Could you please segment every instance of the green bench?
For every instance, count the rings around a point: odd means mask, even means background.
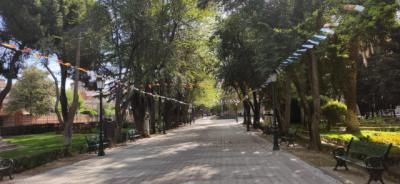
[[[263,134],[268,135],[274,134],[273,133],[273,126],[271,125],[267,125],[265,126],[261,126],[261,131],[262,129]]]
[[[298,129],[289,128],[288,133],[284,135],[280,136],[280,143],[285,142],[286,142],[288,147],[291,145],[295,146],[295,138],[297,137],[297,133]]]
[[[375,181],[379,181],[383,183],[382,175],[385,168],[384,166],[384,162],[388,157],[392,144],[379,144],[366,141],[357,141],[352,138],[348,144],[346,150],[343,148],[337,148],[332,152],[335,160],[337,161],[336,165],[333,170],[337,170],[338,167],[345,167],[346,170],[348,170],[347,163],[350,163],[360,167],[365,168],[368,172],[370,176],[368,182],[369,184],[372,180]]]
[[[86,141],[88,149],[87,151],[90,153],[91,152],[97,153],[99,146],[99,141],[100,143],[99,136],[97,135],[92,135],[90,136],[86,136]],[[106,139],[104,139],[103,142],[104,148],[106,148],[110,146],[110,141]]]
[[[127,132],[127,140],[135,141],[134,140],[141,137],[141,134],[137,131],[134,129],[129,129]]]
[[[3,178],[4,176],[8,176],[11,181],[13,178],[12,174],[13,174],[15,166],[14,161],[12,159],[0,158],[0,181],[4,179]]]

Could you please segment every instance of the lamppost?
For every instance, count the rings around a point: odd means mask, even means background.
[[[279,134],[278,136],[279,131],[277,130],[279,130],[277,118],[276,100],[275,87],[275,83],[277,79],[277,74],[272,74],[267,81],[267,83],[271,83],[272,89],[272,94],[273,112],[273,146],[273,150],[276,151],[280,149],[279,147],[278,138]]]
[[[191,126],[193,118],[192,109],[192,105],[190,104],[188,109],[189,119],[189,123]]]
[[[161,119],[162,123],[163,134],[166,134],[166,127],[164,117],[165,113],[164,115],[164,110],[162,114],[163,114],[163,115]],[[163,105],[165,101],[165,98],[161,98],[161,104],[159,105]],[[162,107],[161,109],[163,109]]]
[[[103,93],[104,83],[105,83],[102,77],[97,77],[96,81],[97,87],[97,88],[99,91],[99,103],[100,107],[99,118],[99,147],[98,156],[105,156],[104,147],[103,134],[104,130],[103,115],[103,101],[102,103]]]

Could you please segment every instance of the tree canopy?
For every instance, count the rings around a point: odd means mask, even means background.
[[[53,84],[51,80],[47,77],[47,73],[38,69],[34,67],[29,68],[25,69],[22,75],[15,84],[10,94],[10,99],[7,107],[7,111],[13,112],[26,110],[28,112],[32,115],[44,115],[49,113],[52,109],[52,105],[54,102],[54,95]]]

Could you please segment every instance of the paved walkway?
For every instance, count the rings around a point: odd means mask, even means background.
[[[136,184],[177,184],[181,183],[190,184],[194,183],[227,184],[253,184],[257,183],[264,184],[330,184],[341,183],[326,175],[319,170],[300,160],[296,157],[283,151],[272,152],[272,144],[252,133],[247,133],[243,127],[232,120],[205,120],[197,120],[195,125],[183,127],[170,132],[165,136],[156,136],[152,138],[140,140],[126,147],[108,150],[105,157],[86,160],[69,166],[56,169],[33,177],[18,181],[15,183],[40,184],[73,184],[77,183],[90,184],[100,183],[121,184],[131,183]]]

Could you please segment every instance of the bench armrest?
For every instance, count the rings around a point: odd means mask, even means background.
[[[383,158],[381,157],[369,157],[364,160],[364,161],[367,168],[372,169],[384,169]]]
[[[14,167],[14,163],[13,159],[8,159],[4,158],[0,160],[0,167],[12,167],[13,168]]]
[[[336,156],[343,156],[347,153],[346,152],[344,148],[337,148],[333,150],[332,153],[335,159]]]

